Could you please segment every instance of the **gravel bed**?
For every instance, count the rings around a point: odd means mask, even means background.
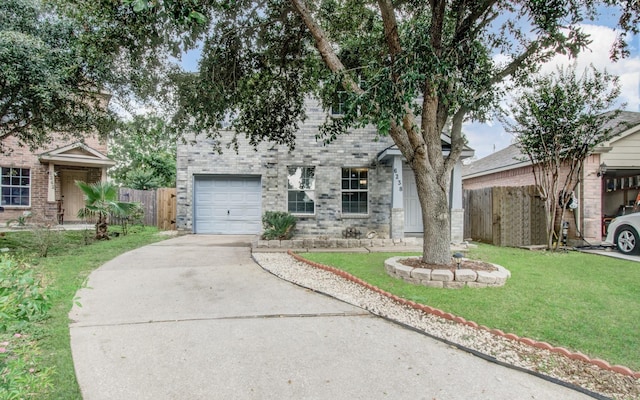
[[[327,271],[303,263],[284,253],[254,253],[253,257],[264,269],[283,279],[336,298],[369,311],[374,314],[405,324],[430,335],[465,347],[495,358],[501,362],[526,369],[570,383],[607,397],[619,400],[640,400],[640,379],[601,369],[595,365],[578,360],[573,360],[563,355],[541,349],[476,328],[449,320],[399,303],[386,296]]]

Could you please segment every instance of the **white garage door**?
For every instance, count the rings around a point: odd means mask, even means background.
[[[261,232],[261,184],[260,177],[245,177],[227,176],[221,177],[201,176],[195,177],[194,188],[194,233],[209,234],[257,234]]]

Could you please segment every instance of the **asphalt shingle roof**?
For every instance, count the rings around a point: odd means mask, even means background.
[[[522,154],[514,143],[506,148],[462,167],[462,178],[469,177],[478,174],[486,175],[498,170],[512,169],[526,165],[530,163],[526,155]],[[640,124],[640,112],[625,111],[621,111],[619,115],[614,119],[608,122],[607,125],[612,126],[620,125],[616,134],[619,134],[632,127]]]

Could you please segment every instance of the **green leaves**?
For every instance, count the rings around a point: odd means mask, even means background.
[[[39,0],[8,0],[0,3],[0,136],[15,135],[20,143],[34,148],[48,142],[50,133],[54,131],[77,137],[87,133],[104,132],[112,126],[112,116],[106,109],[106,103],[101,84],[93,79],[92,68],[81,55],[79,26],[69,19],[58,16],[50,9],[42,5]]]
[[[118,188],[113,183],[105,181],[97,182],[90,184],[76,180],[76,185],[81,189],[85,196],[85,207],[78,212],[78,217],[84,219],[92,216],[97,215],[96,230],[96,239],[108,239],[107,229],[107,216],[126,217],[137,210],[138,206],[137,203],[123,202],[118,201]]]
[[[110,137],[109,155],[117,164],[108,171],[116,183],[135,189],[151,189],[159,187],[175,187],[176,169],[176,146],[177,138],[167,128],[165,121],[160,117],[153,115],[135,116],[132,121],[121,124],[118,129],[112,132]]]
[[[29,265],[22,263],[10,256],[2,255],[0,258],[0,332],[4,332],[11,326],[16,327],[16,324],[43,319],[52,305],[45,290],[39,279]]]
[[[503,118],[507,130],[516,136],[523,151],[531,156],[534,162],[546,162],[556,159],[562,160],[583,159],[599,144],[609,139],[618,127],[608,123],[618,114],[614,112],[606,113],[614,104],[620,93],[618,78],[604,71],[598,71],[593,66],[578,76],[575,66],[566,69],[559,68],[555,73],[531,78],[530,86],[521,96],[517,97],[509,110],[513,117],[513,122]]]

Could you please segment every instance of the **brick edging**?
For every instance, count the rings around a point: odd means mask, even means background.
[[[547,350],[553,353],[559,354],[574,360],[579,360],[596,366],[602,369],[611,371],[640,380],[640,372],[634,371],[627,367],[620,365],[610,365],[607,361],[595,358],[591,358],[580,352],[574,352],[562,347],[555,347],[546,342],[542,342],[524,337],[520,337],[512,333],[505,333],[498,329],[492,329],[460,317],[429,306],[420,304],[413,301],[402,298],[385,291],[365,281],[337,268],[318,263],[304,258],[290,250],[286,252],[297,260],[313,267],[321,269],[335,274],[341,277],[387,297],[402,305],[408,306],[417,310],[430,314],[477,329],[487,331],[492,334],[512,340],[540,349]]]

